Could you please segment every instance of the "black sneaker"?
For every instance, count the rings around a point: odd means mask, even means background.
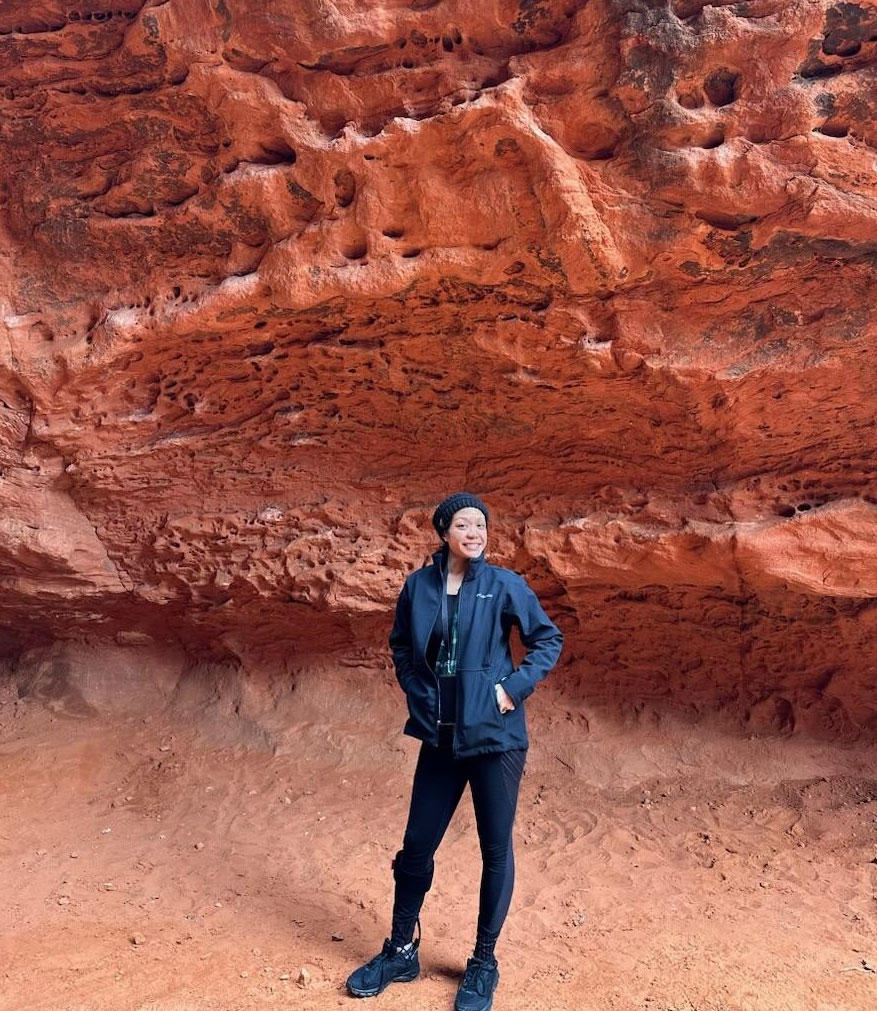
[[[356,997],[370,997],[378,995],[392,982],[410,982],[418,977],[420,971],[418,951],[420,937],[400,950],[386,938],[381,952],[351,974],[347,980],[347,988],[350,994]]]
[[[470,957],[458,989],[454,1007],[455,1011],[491,1011],[493,996],[499,981],[499,973],[496,959],[480,960]]]

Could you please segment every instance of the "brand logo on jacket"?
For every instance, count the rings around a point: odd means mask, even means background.
[[[480,599],[487,599],[493,597],[493,593],[485,593],[477,592],[476,597]]]

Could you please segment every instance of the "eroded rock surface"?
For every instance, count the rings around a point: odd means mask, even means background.
[[[0,166],[3,184],[0,289],[0,614],[6,654],[61,638],[136,634],[211,656],[334,657],[349,666],[375,664],[402,576],[429,551],[428,509],[446,491],[465,486],[485,495],[496,513],[493,558],[527,573],[568,636],[561,677],[585,694],[630,699],[658,696],[694,708],[724,706],[760,729],[855,734],[874,726],[875,647],[874,322],[877,212],[877,10],[873,3],[604,0],[531,3],[277,3],[12,0],[0,10]]]

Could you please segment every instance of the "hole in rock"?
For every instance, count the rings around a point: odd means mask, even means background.
[[[815,79],[833,77],[843,72],[843,65],[839,63],[830,64],[826,64],[818,60],[814,60],[805,64],[799,68],[798,73],[803,79]]]
[[[259,161],[264,164],[295,164],[297,157],[296,153],[284,139],[277,139],[269,142],[261,142],[261,148],[263,153]]]
[[[755,125],[750,127],[745,135],[747,140],[754,144],[759,144],[770,143],[774,138],[769,130],[765,127]]]
[[[838,121],[833,121],[829,120],[824,123],[814,131],[833,138],[843,138],[847,136],[849,132],[849,125]]]
[[[813,506],[809,503],[804,502],[797,505],[797,511],[802,512],[809,511]]]
[[[683,108],[691,110],[702,107],[703,103],[702,97],[695,91],[684,91],[677,94],[677,101]]]
[[[587,124],[581,128],[575,141],[575,150],[579,157],[585,160],[607,160],[613,157],[620,138],[619,134],[612,128],[601,124]]]
[[[718,68],[708,75],[703,86],[708,99],[715,106],[725,106],[734,102],[738,96],[739,90],[739,74],[725,68]]]
[[[785,518],[790,518],[796,515],[796,511],[795,507],[791,506],[785,506],[787,507],[782,507],[777,510],[778,514],[779,515]]]
[[[672,5],[673,13],[681,20],[685,20],[700,15],[702,10],[707,4],[709,0],[677,0]]]
[[[268,323],[264,320],[258,320],[254,325],[253,329],[263,329]]]
[[[728,231],[734,231],[746,224],[749,224],[758,219],[754,216],[727,214],[720,211],[699,210],[695,212],[695,217],[716,228]]]
[[[398,239],[402,237],[404,233],[403,230],[390,228],[391,229],[385,229],[382,234],[386,237],[392,239]]]
[[[401,255],[404,258],[416,258],[421,254],[422,250],[418,248],[413,248],[402,252]]]
[[[860,39],[849,34],[849,30],[838,29],[828,33],[823,40],[821,48],[824,54],[845,57],[855,56],[860,52],[862,43]]]
[[[344,256],[349,260],[361,260],[367,255],[367,246],[363,243],[356,243],[342,250]]]
[[[725,140],[724,129],[718,128],[711,132],[701,143],[700,147],[704,149],[713,149],[717,148],[723,144]]]
[[[346,208],[353,202],[356,192],[356,180],[352,173],[348,170],[339,170],[334,177],[336,201],[340,207]]]

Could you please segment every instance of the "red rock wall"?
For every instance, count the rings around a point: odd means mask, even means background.
[[[463,486],[483,494],[495,510],[493,558],[526,572],[568,635],[560,682],[585,695],[630,700],[658,697],[698,710],[723,706],[762,729],[855,734],[874,725],[875,649],[874,314],[877,249],[877,9],[873,3],[766,0],[710,5],[691,0],[354,3],[11,0],[0,9],[0,225],[0,608],[5,652],[72,635],[170,639],[209,655],[318,655],[356,664],[383,639],[402,575],[430,549],[428,510],[443,493]]]

